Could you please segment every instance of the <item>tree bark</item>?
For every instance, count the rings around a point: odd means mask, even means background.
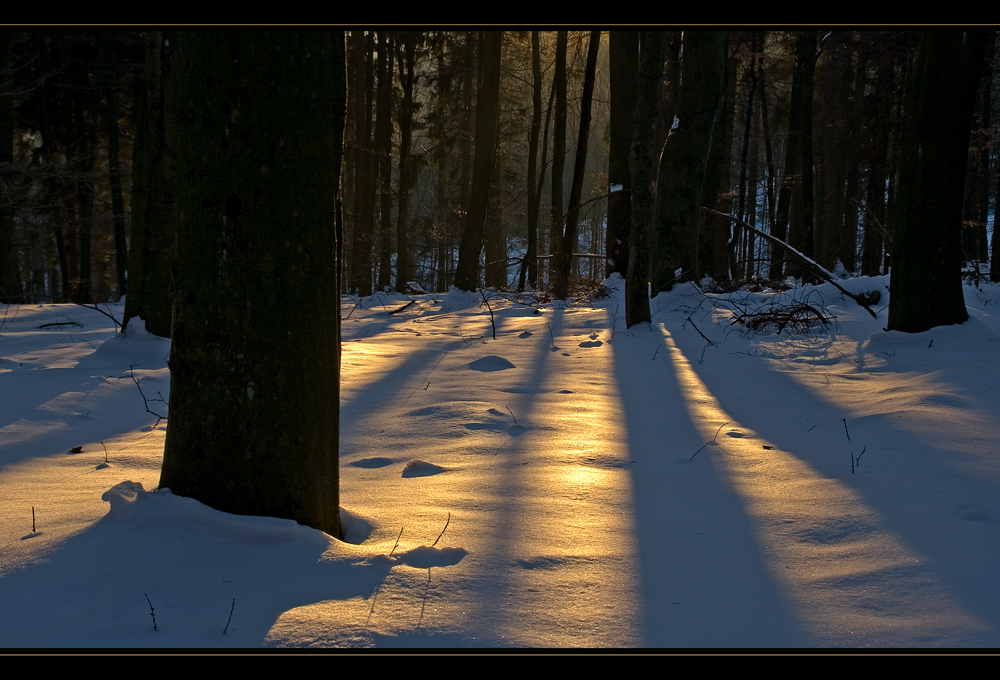
[[[685,31],[684,37],[681,84],[678,99],[677,127],[669,134],[660,159],[654,213],[654,245],[650,273],[650,280],[653,295],[670,290],[675,283],[687,280],[700,281],[697,257],[698,231],[704,174],[717,115],[722,98],[725,64],[726,33],[716,31]],[[679,277],[674,272],[681,269]]]
[[[177,291],[171,352],[171,407],[160,486],[229,513],[286,517],[340,538],[338,479],[340,299],[335,270],[339,178],[346,100],[343,32],[278,32],[192,31],[179,34],[176,65],[178,121],[186,133],[179,148],[178,227]]]
[[[372,56],[374,35],[361,30],[351,32],[355,50],[357,54],[355,68],[358,91],[356,102],[354,166],[356,175],[354,204],[355,214],[350,275],[350,290],[362,296],[371,295],[373,286],[371,261],[374,226],[374,213],[377,163],[372,148],[372,106],[374,98],[374,68]]]
[[[538,226],[540,187],[536,190],[535,186],[538,173],[537,156],[542,110],[542,79],[540,63],[540,40],[539,31],[534,30],[531,37],[532,49],[532,119],[529,135],[529,142],[526,190],[527,196],[527,247],[524,261],[519,269],[518,290],[523,291],[525,287],[525,275],[533,286],[537,282]],[[543,169],[540,174],[544,175],[544,159]]]
[[[637,92],[636,107],[633,116],[633,139],[630,152],[631,200],[631,212],[632,226],[629,245],[629,266],[626,279],[626,326],[630,328],[636,324],[651,321],[648,289],[649,281],[650,248],[652,243],[652,221],[654,204],[653,181],[655,150],[658,90],[663,69],[664,35],[659,31],[645,31],[640,34],[640,60],[637,75]]]
[[[625,277],[628,269],[629,239],[631,228],[631,178],[629,168],[629,158],[633,129],[632,118],[635,112],[637,92],[636,85],[636,74],[638,69],[639,45],[637,31],[611,31],[609,38],[610,84],[609,161],[608,179],[609,183],[608,214],[605,251],[606,255],[605,275],[610,276],[614,271]]]
[[[923,34],[917,52],[911,83],[903,136],[897,208],[897,228],[894,235],[888,329],[908,332],[920,332],[939,325],[962,323],[968,319],[961,283],[961,246],[963,195],[973,112],[986,43],[985,31],[928,31]]]
[[[170,337],[172,317],[172,269],[176,254],[176,150],[178,132],[172,103],[174,92],[173,61],[177,40],[177,31],[154,31],[147,34],[144,85],[140,93],[136,124],[136,141],[133,148],[131,213],[132,217],[129,262],[129,290],[126,300],[123,324],[126,328],[132,318],[139,317],[144,320],[148,331],[162,337]]]
[[[379,70],[377,95],[378,105],[375,134],[376,154],[378,164],[379,204],[379,230],[377,243],[378,259],[377,291],[389,291],[391,284],[391,261],[393,234],[391,215],[392,207],[392,138],[393,134],[392,107],[394,39],[388,32],[381,32],[378,65]]]
[[[597,60],[600,44],[600,31],[591,31],[583,88],[578,139],[565,231],[561,239],[562,247],[555,265],[555,274],[553,286],[553,293],[556,299],[565,299],[568,295],[568,288],[571,262],[578,238],[580,203],[585,170],[591,118],[591,109]]]
[[[564,209],[563,198],[563,178],[566,149],[565,145],[567,109],[566,53],[569,34],[565,31],[557,31],[555,69],[553,80],[553,90],[555,94],[555,110],[551,188],[549,243],[549,261],[550,283],[553,279],[555,261],[560,255],[562,247],[561,241],[563,230]]]

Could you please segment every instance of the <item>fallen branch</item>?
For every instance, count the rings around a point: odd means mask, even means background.
[[[687,321],[691,323],[692,326],[706,342],[714,347],[714,343],[703,334],[698,328],[693,321],[690,315],[687,317]]]
[[[727,219],[737,223],[752,233],[784,249],[808,269],[812,270],[823,279],[830,283],[842,293],[852,299],[859,305],[865,308],[873,318],[877,318],[877,313],[869,306],[878,300],[871,301],[865,296],[851,293],[838,284],[834,279],[834,274],[829,271],[813,260],[781,240],[750,225],[738,218],[706,207],[702,207],[703,212]]]
[[[396,314],[405,310],[416,303],[416,300],[411,300],[406,304],[394,309],[387,312],[387,315],[392,315]]]
[[[814,320],[826,325],[831,317],[826,317],[813,306],[805,303],[800,303],[793,306],[780,306],[760,311],[734,314],[732,323],[740,323],[752,331],[763,329],[772,324],[777,327],[777,333],[781,332],[786,326],[790,325],[798,332],[807,332]]]
[[[144,593],[144,595],[150,607],[153,624],[153,630],[157,632],[157,628],[154,609],[148,597],[148,594]]]

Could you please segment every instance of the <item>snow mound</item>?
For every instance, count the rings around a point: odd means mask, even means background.
[[[402,473],[402,477],[406,478],[430,476],[446,472],[446,468],[424,461],[415,459],[408,462]]]
[[[476,360],[469,363],[468,366],[473,370],[484,372],[491,372],[517,368],[514,364],[504,358],[494,355],[489,355]]]
[[[385,467],[395,462],[393,459],[385,457],[371,457],[349,463],[353,467],[367,468],[371,469]]]
[[[479,293],[475,291],[464,291],[452,286],[447,295],[440,305],[440,312],[454,312],[477,307],[480,299]]]

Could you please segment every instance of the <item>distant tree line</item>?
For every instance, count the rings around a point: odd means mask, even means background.
[[[908,94],[921,34],[915,31],[427,31],[348,31],[347,36],[347,115],[344,140],[342,265],[337,274],[346,293],[488,287],[545,290],[561,298],[616,271],[627,277],[633,252],[648,260],[631,274],[657,292],[689,279],[714,290],[809,274],[785,252],[740,226],[741,222],[776,237],[831,270],[870,275],[887,271],[899,222],[899,189]],[[168,333],[175,196],[172,153],[184,128],[169,118],[171,31],[0,31],[0,200],[0,299],[9,302],[50,300],[109,301],[129,292],[129,316],[141,315],[162,334]],[[997,182],[994,100],[995,32],[986,32],[966,164],[960,258],[972,270],[998,259],[988,251]],[[632,209],[642,192],[649,192],[648,218],[658,228],[636,235]],[[700,213],[703,205],[740,221]],[[632,185],[635,170],[648,186]],[[697,166],[697,176],[680,170]]]

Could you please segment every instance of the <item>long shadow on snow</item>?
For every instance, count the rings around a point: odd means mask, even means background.
[[[784,596],[772,578],[754,537],[754,530],[734,489],[719,478],[707,455],[690,461],[690,457],[704,442],[691,422],[667,352],[656,349],[664,344],[661,335],[644,324],[617,333],[611,342],[616,376],[622,400],[633,478],[642,588],[645,644],[652,647],[736,647],[797,646],[805,642]],[[755,557],[749,563],[742,558],[751,555]]]
[[[988,639],[968,641],[972,644],[996,645],[1000,639],[1000,612],[992,605],[1000,599],[1000,586],[993,566],[1000,557],[1000,513],[995,506],[996,485],[989,480],[973,477],[958,464],[959,453],[934,448],[916,434],[897,427],[890,405],[884,413],[860,418],[846,418],[852,440],[848,439],[836,407],[780,371],[769,371],[770,388],[766,399],[759,387],[732,380],[746,362],[760,359],[727,353],[724,341],[718,349],[709,348],[701,364],[697,360],[705,343],[692,328],[682,328],[676,317],[667,317],[668,331],[723,410],[745,426],[753,428],[762,438],[806,462],[825,476],[846,485],[863,498],[865,503],[882,517],[894,534],[920,553],[964,608],[992,626]],[[941,490],[929,496],[919,492],[927,488],[926,477],[937,477]],[[860,454],[863,445],[868,447],[856,473],[852,473],[850,456]],[[975,408],[988,413],[997,412],[996,405],[981,401]],[[803,447],[803,437],[813,437],[808,447]],[[858,343],[858,357],[863,355],[862,343]],[[963,398],[980,401],[966,393]]]

